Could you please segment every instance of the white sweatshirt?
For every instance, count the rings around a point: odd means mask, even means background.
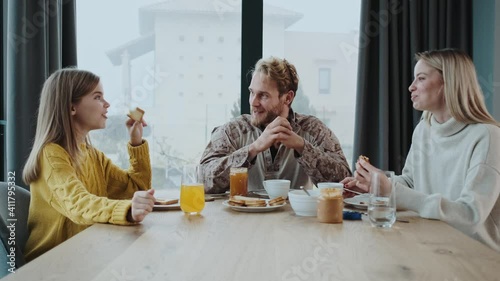
[[[500,128],[494,125],[482,124],[467,125],[459,122],[453,118],[442,124],[437,123],[433,117],[430,125],[423,120],[418,124],[414,132],[411,146],[402,175],[396,178],[396,201],[399,208],[404,208],[418,212],[421,217],[425,218],[442,220],[471,237],[478,240],[500,252]]]

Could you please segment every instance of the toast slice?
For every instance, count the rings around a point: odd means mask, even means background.
[[[250,197],[235,195],[237,196],[231,196],[228,202],[231,206],[231,203],[238,204],[237,206],[260,207],[263,207],[267,206],[267,205],[266,201],[258,198],[254,198]],[[238,205],[241,204],[243,205]]]
[[[245,205],[245,201],[241,200],[234,199],[232,196],[228,201],[228,204],[232,206],[243,206]]]
[[[141,122],[144,114],[145,114],[145,111],[138,107],[137,106],[135,110],[130,110],[129,114],[127,114],[128,117],[136,121]]]
[[[286,199],[280,196],[281,197],[278,197],[268,201],[269,206],[275,206],[284,204]]]
[[[364,160],[368,163],[370,163],[369,160],[369,158],[363,155],[360,155],[358,159],[358,162],[360,160]]]
[[[250,207],[266,207],[267,205],[266,201],[264,200],[251,200],[249,201],[245,201],[245,206]]]
[[[260,201],[258,200],[264,201],[261,199],[252,197],[248,197],[239,195],[235,195],[230,197],[233,198],[237,200],[250,201]]]
[[[170,205],[177,204],[179,200],[180,199],[166,199],[156,198],[155,202],[153,203],[156,205]]]

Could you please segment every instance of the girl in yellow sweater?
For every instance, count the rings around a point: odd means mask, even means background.
[[[45,83],[41,93],[36,132],[33,147],[24,169],[23,180],[30,185],[31,199],[28,225],[30,232],[25,251],[26,260],[30,261],[78,233],[94,223],[109,223],[123,225],[128,225],[141,222],[154,206],[154,190],[150,189],[152,176],[148,143],[142,139],[143,127],[147,123],[128,119],[126,123],[130,136],[128,147],[130,158],[130,169],[123,170],[113,164],[105,155],[90,144],[88,131],[105,128],[107,110],[110,105],[104,98],[104,92],[99,77],[87,71],[68,68],[57,71],[50,76]]]

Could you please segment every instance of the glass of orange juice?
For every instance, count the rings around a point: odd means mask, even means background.
[[[196,165],[187,165],[183,167],[181,183],[180,204],[181,209],[185,214],[194,215],[199,215],[204,208],[205,204],[205,196],[203,180],[203,176],[201,172],[201,168]]]

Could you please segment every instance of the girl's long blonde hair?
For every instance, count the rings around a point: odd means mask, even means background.
[[[27,185],[39,178],[40,174],[40,154],[47,143],[55,143],[63,147],[68,153],[74,165],[78,169],[80,165],[79,160],[80,150],[76,135],[76,132],[71,121],[71,106],[80,102],[82,97],[92,92],[97,86],[100,80],[98,76],[90,72],[73,68],[66,68],[54,72],[44,83],[40,98],[37,121],[36,132],[33,146],[24,168],[23,173],[23,180]],[[90,141],[86,138],[87,145]]]
[[[415,56],[416,61],[421,60],[441,73],[444,83],[444,94],[447,107],[452,117],[458,121],[467,124],[485,123],[499,126],[498,122],[491,116],[486,107],[482,91],[478,82],[476,71],[473,63],[471,59],[465,52],[455,49],[442,49],[417,53]],[[430,123],[432,112],[424,111],[423,118]]]

